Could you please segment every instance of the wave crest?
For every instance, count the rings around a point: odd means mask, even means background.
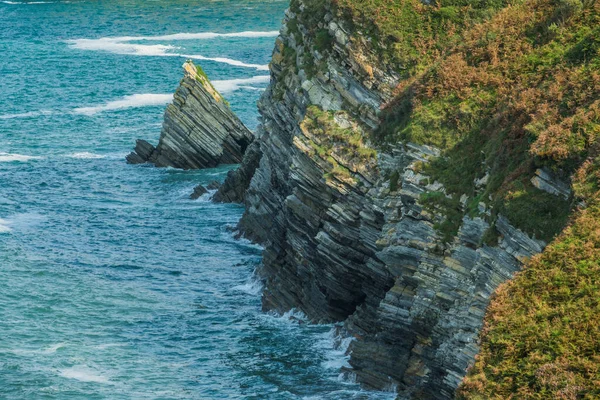
[[[241,89],[250,89],[255,90],[259,89],[247,85],[258,84],[264,84],[270,82],[270,75],[260,75],[249,78],[236,79],[222,80],[215,80],[211,82],[216,89],[221,93],[229,93]]]
[[[110,382],[108,378],[84,366],[75,366],[77,367],[68,368],[60,370],[59,372],[61,376],[66,378],[73,379],[83,382],[102,383],[108,383]]]
[[[74,39],[66,41],[69,46],[76,49],[90,51],[104,51],[116,54],[142,56],[183,57],[188,58],[211,61],[228,64],[234,66],[249,68],[254,68],[258,70],[268,70],[268,65],[248,63],[224,57],[208,57],[201,55],[190,55],[174,52],[178,47],[172,45],[158,44],[146,44],[130,43],[136,41],[160,41],[183,40],[196,40],[213,39],[221,37],[237,37],[250,38],[273,37],[278,35],[278,31],[243,31],[245,32],[223,33],[208,32],[194,33],[181,33],[157,36],[135,36],[107,37],[95,39]]]
[[[79,153],[74,153],[67,155],[67,157],[77,159],[100,159],[105,158],[105,156],[88,152],[77,152]]]
[[[0,162],[26,162],[35,159],[40,159],[43,157],[25,155],[0,152]]]
[[[86,115],[91,116],[103,112],[131,108],[136,108],[150,106],[155,106],[168,104],[173,98],[173,94],[133,94],[135,95],[124,96],[122,99],[108,102],[102,105],[76,108],[72,111],[76,114]]]

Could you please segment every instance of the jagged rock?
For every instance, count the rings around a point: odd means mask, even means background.
[[[236,164],[241,162],[245,151],[253,139],[253,135],[230,109],[226,101],[215,89],[201,70],[194,65],[190,60],[183,65],[185,74],[174,96],[173,103],[169,104],[165,112],[163,125],[158,145],[150,151],[152,145],[143,141],[138,141],[134,152],[127,157],[127,161],[131,163],[151,162],[160,167],[170,166],[178,168],[189,169],[209,168],[222,164]]]
[[[150,158],[155,149],[153,145],[146,141],[141,139],[136,140],[136,145],[134,151],[127,156],[126,157],[127,162],[131,164],[141,164],[147,162]]]
[[[206,187],[206,189],[211,190],[218,190],[221,185],[221,183],[217,181],[211,181]]]
[[[259,164],[261,157],[261,153],[259,145],[257,141],[254,141],[249,147],[244,157],[243,162],[240,168],[228,172],[225,182],[219,186],[218,190],[213,197],[213,201],[217,202],[236,203],[243,203],[245,193],[249,186],[252,177]]]
[[[495,288],[519,270],[525,260],[544,249],[545,243],[532,239],[511,225],[508,219],[499,215],[495,227],[499,236],[495,246],[485,245],[483,238],[491,227],[484,217],[490,213],[483,204],[480,217],[465,217],[457,235],[448,244],[433,226],[443,216],[424,209],[419,203],[421,194],[432,188],[444,192],[445,188],[417,171],[415,164],[439,155],[438,149],[409,143],[377,154],[378,165],[362,171],[331,148],[325,156],[320,156],[319,139],[304,123],[308,106],[316,103],[324,109],[346,111],[351,117],[347,120],[333,118],[340,130],[355,124],[373,128],[377,127],[380,105],[390,100],[397,76],[367,61],[374,58],[352,41],[346,42],[344,24],[333,16],[328,25],[336,40],[322,67],[327,70],[310,78],[301,70],[287,69],[284,48],[291,48],[290,54],[311,54],[316,61],[321,55],[314,52],[309,31],[292,11],[288,10],[286,19],[296,19],[298,40],[284,28],[276,43],[271,66],[272,82],[258,102],[262,123],[240,169],[230,173],[217,194],[225,201],[244,201],[246,210],[238,227],[245,236],[264,245],[263,262],[257,272],[264,282],[263,309],[284,312],[297,307],[312,321],[344,321],[345,330],[355,338],[350,347],[350,365],[357,380],[370,388],[385,389],[396,388],[401,399],[452,399],[455,390],[478,351],[477,338],[490,297]],[[349,171],[343,176],[335,176],[329,157]],[[395,191],[389,190],[392,173],[398,178]]]
[[[539,189],[547,192],[554,195],[568,199],[571,193],[570,185],[559,178],[549,170],[546,168],[540,168],[535,171],[535,176],[531,178],[532,184]]]
[[[193,192],[190,196],[190,199],[194,199],[193,200],[197,199],[203,195],[203,194],[208,193],[208,190],[203,185],[199,185],[195,187]]]

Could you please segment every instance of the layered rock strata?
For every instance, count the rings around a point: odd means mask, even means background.
[[[192,62],[188,61],[183,65],[184,77],[174,95],[173,103],[169,104],[165,112],[163,125],[158,145],[154,148],[150,143],[142,140],[137,141],[134,152],[127,156],[127,161],[133,164],[150,162],[159,167],[171,166],[176,168],[189,169],[209,168],[222,164],[236,164],[241,162],[243,155],[253,139],[253,135],[230,109],[226,101],[212,85],[201,69],[197,68]]]
[[[546,243],[533,239],[511,225],[509,220],[500,215],[490,227],[490,210],[481,202],[478,215],[465,216],[457,233],[450,241],[434,227],[446,217],[443,210],[424,206],[421,196],[430,192],[445,194],[443,186],[419,172],[422,164],[439,155],[437,149],[408,143],[395,148],[375,151],[369,143],[368,133],[378,126],[380,105],[388,101],[400,77],[378,67],[367,43],[349,39],[349,33],[331,11],[315,29],[326,30],[332,43],[328,49],[318,51],[303,1],[294,1],[276,44],[271,65],[272,82],[258,104],[262,122],[257,131],[257,138],[239,170],[232,172],[214,197],[221,201],[243,201],[247,208],[239,226],[243,235],[265,245],[263,263],[258,272],[264,283],[263,308],[283,312],[296,307],[315,322],[343,321],[346,332],[355,338],[350,347],[350,374],[370,388],[396,390],[402,398],[450,399],[478,351],[477,338],[489,299],[495,288],[514,274],[528,258],[542,251]],[[567,190],[547,174],[537,175],[561,197]],[[498,231],[494,241],[484,237],[491,229]],[[483,192],[486,181],[482,176],[477,182]]]

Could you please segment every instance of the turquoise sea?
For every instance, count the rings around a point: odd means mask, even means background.
[[[0,399],[393,399],[394,394],[363,391],[339,372],[348,359],[344,353],[347,342],[336,339],[335,327],[301,323],[302,316],[277,316],[260,312],[260,286],[253,278],[253,271],[261,259],[259,246],[234,239],[231,230],[243,212],[241,206],[213,204],[205,197],[195,201],[187,198],[195,185],[223,179],[228,168],[192,171],[126,165],[124,158],[139,137],[157,143],[164,109],[182,76],[181,64],[189,57],[199,62],[249,128],[257,125],[256,101],[268,82],[267,65],[287,2],[275,0],[143,0],[98,1],[0,1]]]

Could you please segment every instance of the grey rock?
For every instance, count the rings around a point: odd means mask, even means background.
[[[126,157],[127,162],[131,164],[141,164],[147,162],[150,158],[152,154],[155,150],[155,147],[146,141],[141,139],[136,140],[136,145],[134,151]]]
[[[240,163],[247,148],[253,140],[253,135],[231,110],[225,100],[192,62],[188,61],[183,66],[185,74],[174,96],[173,103],[169,104],[165,112],[163,125],[158,145],[151,151],[147,145],[140,146],[139,140],[134,152],[127,157],[128,162],[137,163],[149,161],[159,167],[168,166],[185,169],[194,169],[215,167],[220,164],[235,164]]]
[[[206,187],[206,189],[211,190],[218,190],[221,185],[221,183],[217,181],[211,181]]]
[[[531,178],[532,184],[539,189],[547,192],[554,195],[562,197],[565,199],[569,198],[571,194],[571,189],[569,183],[562,180],[548,169],[544,167],[545,168],[540,168],[535,171],[535,176]]]
[[[350,40],[346,46],[335,45],[325,57],[327,76],[320,74],[308,80],[303,73],[284,73],[281,51],[286,46],[296,49],[297,54],[310,53],[316,59],[321,56],[312,50],[312,37],[304,34],[300,45],[283,30],[276,45],[271,66],[271,84],[258,102],[262,124],[257,131],[257,138],[248,151],[240,168],[231,172],[217,193],[223,201],[243,201],[246,209],[238,227],[243,235],[264,245],[263,262],[257,272],[264,282],[263,309],[284,312],[294,308],[304,312],[312,322],[343,321],[344,331],[355,338],[349,348],[351,372],[366,387],[380,389],[396,388],[401,399],[450,399],[478,351],[477,339],[490,297],[497,286],[514,275],[528,258],[544,249],[545,243],[531,238],[511,225],[502,215],[495,222],[500,238],[497,246],[491,247],[481,242],[490,225],[482,218],[464,218],[457,236],[447,244],[433,225],[444,216],[425,210],[418,202],[430,183],[428,177],[416,172],[415,162],[425,162],[440,154],[439,149],[408,143],[377,154],[377,164],[361,169],[350,159],[335,159],[348,169],[351,180],[332,176],[330,163],[311,149],[311,134],[302,124],[308,105],[316,104],[325,109],[345,111],[349,118],[333,118],[344,129],[355,123],[367,129],[377,127],[380,106],[390,100],[398,76],[369,61],[377,58]],[[347,32],[333,12],[327,26],[333,32]],[[398,173],[398,189],[390,193],[388,178],[392,172]],[[307,32],[298,16],[288,9],[286,19],[297,18],[300,33]],[[429,189],[446,191],[440,183],[432,183]]]
[[[240,168],[228,172],[226,179],[223,184],[218,187],[218,190],[212,198],[214,202],[237,203],[241,203],[244,201],[245,193],[249,186],[256,169],[258,167],[262,154],[258,142],[254,141],[248,148]]]
[[[203,194],[208,193],[208,191],[203,185],[199,185],[195,187],[193,192],[190,196],[190,199],[194,199],[193,200],[197,199],[203,195]]]

